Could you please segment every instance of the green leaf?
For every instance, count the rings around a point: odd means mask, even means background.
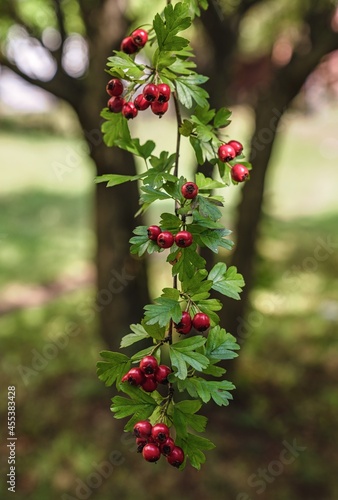
[[[181,320],[182,314],[179,302],[178,303],[179,295],[179,291],[174,289],[164,289],[162,296],[154,300],[154,304],[144,306],[146,312],[145,316],[145,320],[147,324],[152,325],[157,323],[161,326],[166,326],[172,319],[176,324]]]
[[[121,340],[120,347],[121,348],[125,348],[129,346],[146,338],[149,338],[149,335],[142,325],[138,324],[131,324],[130,327],[133,333],[125,335]]]
[[[176,374],[178,378],[184,380],[187,376],[187,365],[190,366],[196,370],[200,371],[207,367],[209,363],[208,358],[194,350],[204,345],[207,340],[203,337],[199,335],[189,339],[185,339],[170,346],[169,351],[170,357],[172,364],[177,370]]]
[[[115,56],[109,57],[107,65],[109,69],[109,73],[113,76],[118,76],[126,79],[130,81],[137,81],[141,79],[144,75],[144,71],[145,67],[136,63],[131,57],[123,52],[119,51],[115,51]]]
[[[160,349],[156,349],[153,353],[153,347],[149,347],[139,351],[132,356],[131,359],[133,363],[138,362],[144,357],[148,355],[152,352],[152,354],[151,355],[155,357],[157,360],[159,364],[160,362],[160,358],[161,354]]]
[[[102,125],[102,129],[104,141],[107,146],[110,147],[114,146],[118,141],[123,141],[127,143],[131,141],[131,138],[127,119],[120,113],[111,113],[108,108],[104,108],[100,115],[106,120]]]
[[[200,195],[197,196],[198,209],[200,214],[204,217],[209,218],[214,221],[215,221],[219,220],[222,216],[222,214],[215,204],[207,198]]]
[[[186,456],[189,460],[192,466],[198,470],[201,468],[201,464],[205,463],[206,458],[202,450],[210,450],[216,447],[210,440],[188,433],[185,437],[177,436],[176,441],[177,445],[181,447],[184,451]]]
[[[226,372],[226,371],[224,368],[211,364],[205,369],[204,369],[202,373],[208,375],[210,375],[214,377],[219,377],[223,376]]]
[[[176,36],[179,32],[189,28],[191,24],[191,19],[188,15],[189,13],[187,8],[183,3],[179,3],[174,6],[170,3],[164,10],[163,15],[164,19],[158,14],[156,14],[153,25],[157,37],[159,52],[170,51],[168,52],[179,51],[188,45],[188,40],[180,37]]]
[[[199,172],[195,174],[195,181],[200,190],[211,190],[225,187],[225,184],[210,178],[205,177],[203,173]]]
[[[205,260],[197,253],[196,249],[197,247],[194,242],[190,247],[178,249],[174,254],[170,254],[170,258],[178,260],[173,266],[172,270],[173,276],[178,275],[180,281],[193,277],[196,271],[205,267]]]
[[[130,250],[131,254],[137,254],[141,257],[146,251],[150,254],[161,251],[156,242],[148,238],[147,230],[147,226],[139,226],[132,232],[137,236],[133,236],[129,241],[131,244]]]
[[[115,141],[115,145],[129,152],[146,160],[150,157],[152,153],[155,148],[155,144],[153,141],[149,140],[143,145],[140,144],[140,140],[136,138],[137,139],[127,140],[119,139]],[[144,174],[141,175],[144,176]]]
[[[182,222],[180,218],[173,214],[169,213],[165,213],[161,214],[160,226],[163,232],[164,231],[177,232],[180,228],[182,224]]]
[[[191,296],[192,296],[198,293],[208,292],[211,288],[212,282],[208,280],[207,282],[205,279],[208,274],[205,269],[201,269],[196,272],[191,278],[187,278],[182,281],[182,291]]]
[[[208,381],[203,378],[194,376],[178,381],[178,388],[181,392],[186,390],[190,396],[194,398],[199,397],[204,403],[208,403],[212,398],[218,406],[226,406],[229,404],[229,400],[233,399],[231,394],[228,391],[236,388],[231,382],[225,380],[219,381]]]
[[[164,337],[166,332],[166,328],[164,327],[159,327],[159,325],[158,324],[154,325],[147,325],[144,319],[140,322],[145,330],[149,335],[151,337],[155,340],[162,340]]]
[[[157,403],[153,397],[139,388],[135,388],[125,383],[121,385],[121,390],[131,397],[127,398],[120,396],[115,396],[112,400],[111,410],[114,414],[114,418],[120,419],[132,415],[132,417],[125,426],[125,431],[132,431],[133,427],[138,421],[148,419],[157,406]]]
[[[184,137],[189,137],[193,130],[195,126],[194,125],[192,122],[186,119],[185,119],[182,124],[179,130],[181,135],[186,136]]]
[[[213,281],[212,288],[222,294],[236,300],[240,300],[240,295],[238,294],[242,292],[242,287],[245,285],[243,277],[241,274],[237,273],[237,269],[234,265],[227,269],[227,266],[223,263],[220,262],[215,265],[209,274],[209,279]]]
[[[106,386],[110,386],[114,384],[114,383],[119,384],[124,374],[128,372],[131,366],[131,360],[125,355],[117,352],[105,351],[101,351],[100,354],[104,361],[99,361],[97,364],[97,372],[98,378],[104,382]]]
[[[212,326],[213,326],[219,322],[219,318],[215,311],[218,311],[222,309],[222,305],[220,301],[217,299],[208,299],[206,300],[196,300],[196,303],[199,309],[203,312],[208,315],[211,321]]]
[[[221,360],[232,359],[237,357],[237,353],[233,352],[241,347],[236,343],[236,339],[224,329],[219,326],[214,326],[216,327],[211,328],[209,332],[206,344],[205,355],[211,360]]]
[[[147,186],[140,187],[143,192],[141,195],[140,200],[142,203],[150,204],[158,200],[163,200],[172,198],[166,193],[157,189],[152,188],[151,186],[147,185]]]
[[[131,176],[127,175],[109,174],[104,174],[106,175],[99,176],[95,178],[95,183],[100,183],[107,182],[107,187],[111,187],[125,183],[130,181],[134,181],[139,179],[142,177],[139,175]]]
[[[233,242],[223,237],[230,233],[226,230],[206,230],[197,237],[195,237],[195,241],[201,246],[209,247],[214,253],[218,253],[218,247],[222,247],[229,250],[233,247]]]
[[[196,415],[196,412],[199,411],[202,405],[199,400],[188,400],[184,401],[177,402],[173,407],[173,412],[172,416],[177,435],[182,436],[188,436],[188,427],[198,432],[204,432],[206,427],[207,422],[207,418],[201,415]]]
[[[195,101],[199,106],[204,107],[208,106],[208,100],[209,95],[206,90],[199,86],[205,83],[209,78],[195,73],[188,76],[180,76],[175,80],[175,84],[178,98],[182,105],[189,109],[193,107],[193,101]]]
[[[221,128],[227,126],[230,122],[229,118],[230,118],[232,114],[231,110],[230,112],[227,108],[222,108],[218,110],[214,119],[214,127],[217,128]]]

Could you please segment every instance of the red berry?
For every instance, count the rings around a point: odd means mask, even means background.
[[[145,356],[141,361],[139,366],[142,371],[147,375],[154,374],[158,367],[158,363],[155,357],[153,356]]]
[[[136,29],[131,35],[131,37],[135,45],[141,48],[144,47],[148,40],[148,32],[142,29]]]
[[[155,374],[155,380],[160,384],[167,384],[168,382],[168,376],[172,371],[168,366],[164,365],[159,365],[157,370]]]
[[[187,199],[193,199],[197,196],[199,189],[197,185],[193,182],[186,182],[181,188],[181,192],[184,198]]]
[[[191,331],[192,325],[192,321],[190,315],[187,311],[185,311],[182,313],[182,317],[179,323],[174,325],[176,326],[175,327],[178,332],[182,334],[187,334]]]
[[[128,381],[130,385],[137,386],[141,385],[145,381],[145,377],[144,374],[140,368],[131,368],[128,373],[124,376],[122,380],[123,382]]]
[[[169,464],[173,465],[173,466],[178,468],[184,461],[184,453],[181,447],[175,446],[171,453],[167,456],[167,460]]]
[[[206,330],[210,327],[210,320],[209,316],[203,313],[196,313],[192,321],[192,324],[194,328],[198,331],[202,332]]]
[[[130,101],[130,102],[125,103],[122,109],[122,113],[128,120],[136,117],[138,113],[138,111],[133,102]]]
[[[143,458],[147,461],[150,462],[156,462],[160,459],[161,453],[159,447],[155,444],[151,443],[145,445],[142,451]]]
[[[137,110],[143,111],[147,109],[150,105],[150,102],[147,101],[142,94],[140,94],[135,98],[134,103],[135,106]]]
[[[151,109],[154,114],[161,117],[162,116],[167,112],[168,108],[168,102],[164,102],[156,101],[151,103]]]
[[[232,179],[236,182],[242,182],[246,181],[249,177],[249,171],[244,165],[240,164],[236,164],[232,167],[231,171],[231,175]]]
[[[161,233],[160,233],[157,239],[157,244],[162,248],[170,248],[174,243],[174,237],[171,232],[165,231]]]
[[[155,390],[156,390],[158,384],[157,383],[154,376],[152,375],[148,376],[147,376],[145,380],[142,384],[142,389],[147,392],[152,392]]]
[[[243,145],[239,142],[235,140],[232,140],[228,142],[228,146],[229,144],[235,150],[236,154],[236,156],[238,156],[242,153],[243,149]]]
[[[136,441],[137,447],[137,451],[138,453],[142,452],[142,451],[144,447],[147,443],[148,442],[146,438],[137,438]]]
[[[156,241],[158,237],[161,232],[161,228],[158,226],[155,225],[148,227],[147,231],[148,237],[151,240]]]
[[[152,426],[150,422],[146,420],[145,420],[137,422],[134,426],[133,431],[134,435],[138,438],[146,439],[151,436]]]
[[[157,85],[149,83],[149,84],[146,85],[143,90],[143,95],[146,100],[150,102],[153,102],[157,100],[159,95],[159,91]]]
[[[157,86],[159,92],[158,101],[162,103],[164,102],[168,102],[170,98],[171,94],[171,92],[170,87],[166,84],[162,83]]]
[[[110,111],[114,113],[118,113],[121,112],[125,103],[125,99],[123,97],[117,96],[115,97],[111,97],[108,101],[107,105]]]
[[[219,147],[218,151],[218,155],[219,159],[223,162],[228,162],[234,159],[236,155],[236,152],[234,148],[228,144],[223,144]]]
[[[123,84],[121,80],[116,78],[114,78],[110,80],[106,86],[106,90],[109,95],[112,96],[119,96],[123,93],[124,87],[123,89]]]
[[[193,237],[191,233],[187,231],[181,231],[177,233],[175,237],[175,242],[178,247],[185,248],[190,246],[193,242]]]
[[[138,51],[139,48],[138,47],[134,42],[132,38],[133,37],[127,37],[123,39],[121,45],[121,51],[122,51],[127,54],[133,54]]]
[[[160,445],[160,450],[162,454],[166,456],[171,454],[171,453],[175,447],[175,443],[173,439],[170,437],[168,437],[167,440]]]
[[[152,438],[157,442],[160,443],[164,443],[169,437],[170,432],[168,427],[166,424],[162,423],[158,423],[153,426],[151,433]]]

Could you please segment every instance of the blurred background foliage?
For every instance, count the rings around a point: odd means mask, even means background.
[[[104,191],[95,194],[94,177],[99,170],[94,152],[100,148],[88,140],[88,134],[99,126],[99,107],[105,104],[103,63],[98,74],[87,54],[95,55],[95,36],[88,26],[88,12],[98,16],[98,9],[111,5],[124,19],[123,29],[149,21],[149,9],[158,9],[158,4],[144,7],[144,1],[92,2],[27,0],[1,3],[0,132],[1,169],[0,202],[0,338],[2,354],[1,426],[5,430],[7,385],[17,386],[17,498],[32,500],[82,498],[140,498],[214,499],[333,500],[337,498],[337,387],[338,374],[337,335],[338,310],[337,283],[338,150],[337,53],[327,50],[311,70],[282,116],[276,140],[263,145],[263,152],[272,144],[258,224],[260,231],[255,230],[253,278],[245,315],[236,316],[235,331],[242,348],[239,358],[228,367],[237,389],[229,409],[208,408],[208,435],[217,444],[200,473],[189,468],[182,474],[161,461],[156,465],[146,464],[135,452],[133,440],[123,433],[123,422],[113,420],[108,407],[112,393],[96,379],[95,364],[108,339],[118,345],[124,326],[113,321],[118,300],[129,298],[136,286],[136,272],[127,266],[127,283],[119,274],[123,290],[120,294],[101,293],[107,289],[112,270],[123,269],[114,259],[119,246],[113,224],[125,219],[120,212],[105,222],[113,255],[101,273],[109,274],[105,282],[97,283],[96,256],[102,241],[98,236],[97,199]],[[221,70],[223,102],[233,110],[233,122],[226,132],[232,137],[242,139],[248,151],[254,133],[259,95],[274,76],[291,62],[295,52],[304,58],[312,50],[309,2],[233,0],[211,3],[210,17],[215,15],[230,38],[229,25],[236,34],[236,70],[229,77]],[[91,127],[84,127],[83,110],[68,104],[63,90],[52,94],[36,88],[11,71],[26,69],[44,87],[54,80],[62,34],[56,13],[62,8],[65,29],[63,63],[74,80],[81,83],[82,107],[87,100],[86,112],[93,115]],[[132,124],[134,134],[145,140],[147,131],[155,130],[158,150],[174,146],[174,116],[169,116],[159,122],[146,112]],[[208,46],[210,20],[202,16],[191,35],[201,66],[207,75],[218,47]],[[155,255],[147,264],[151,298],[171,281],[162,256]],[[227,188],[224,223],[236,232],[237,206],[243,196],[239,187]],[[291,464],[276,466],[286,441],[291,445],[295,441],[304,448]],[[6,482],[7,448],[1,447],[0,498],[9,498]],[[182,164],[186,165],[186,176],[192,175],[195,165],[188,144],[184,145]],[[331,2],[321,2],[320,10],[330,12],[332,34],[338,28],[337,16]],[[160,204],[148,212],[145,223],[152,223],[167,206]],[[135,206],[124,194],[110,193],[106,201],[114,204],[116,198]],[[28,49],[24,24],[32,36],[43,40]],[[260,150],[256,151],[252,180],[260,167]],[[257,479],[265,470],[264,491]],[[102,335],[102,314],[108,314],[103,327],[110,330]],[[120,169],[123,158],[112,156]],[[58,164],[67,168],[61,176]],[[220,258],[230,261],[230,255],[222,254]],[[211,98],[218,100],[217,88]]]

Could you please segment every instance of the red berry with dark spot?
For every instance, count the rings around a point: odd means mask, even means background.
[[[193,182],[186,182],[181,188],[181,192],[184,198],[187,199],[193,199],[197,196],[199,189],[197,185]]]
[[[172,371],[169,366],[163,365],[159,365],[157,370],[155,374],[155,380],[160,384],[168,384],[168,376]]]
[[[137,110],[143,111],[147,109],[150,105],[150,102],[146,100],[142,94],[140,94],[135,98],[134,103],[135,106]]]
[[[122,113],[125,118],[129,120],[130,119],[132,119],[136,117],[138,113],[138,111],[133,102],[130,101],[130,102],[125,103],[122,109]]]
[[[164,102],[156,101],[151,103],[151,109],[154,114],[160,117],[161,117],[167,112],[168,108],[168,102]]]
[[[196,313],[192,321],[192,324],[194,328],[198,331],[202,332],[206,330],[210,327],[210,320],[209,316],[203,313]]]
[[[153,102],[157,100],[159,95],[159,93],[157,85],[149,83],[149,84],[146,85],[143,90],[143,95],[146,100],[150,102]]]
[[[114,113],[119,113],[122,111],[123,107],[125,104],[125,100],[123,97],[117,96],[115,97],[111,97],[108,101],[107,105],[110,111]]]
[[[142,385],[145,380],[145,376],[143,372],[140,368],[131,368],[127,374],[122,378],[122,382],[128,381],[130,385],[137,386]]]
[[[157,239],[157,244],[162,248],[169,248],[173,245],[175,240],[173,234],[167,231],[163,231],[165,232],[160,233]]]
[[[239,142],[235,140],[232,140],[227,143],[227,144],[231,146],[235,151],[236,152],[236,156],[238,156],[242,153],[243,149],[243,145]]]
[[[145,420],[137,422],[134,426],[133,431],[134,435],[138,438],[147,439],[151,436],[152,426],[150,422],[146,420]]]
[[[187,231],[181,231],[177,233],[175,237],[175,242],[178,247],[185,248],[190,246],[193,242],[193,237],[191,233]]]
[[[170,432],[168,427],[166,424],[162,423],[158,423],[153,426],[151,433],[152,438],[158,443],[164,443],[169,437]]]
[[[121,80],[117,78],[114,78],[110,80],[106,86],[106,90],[109,95],[113,97],[114,96],[119,96],[123,93],[124,87],[123,89],[123,84]]]
[[[155,225],[148,227],[147,232],[148,238],[151,240],[156,241],[158,237],[161,233],[161,228],[158,226]]]
[[[139,366],[142,371],[147,375],[154,374],[158,367],[158,363],[155,357],[153,356],[145,356],[141,361]]]
[[[167,440],[160,445],[160,450],[162,454],[166,456],[170,455],[174,448],[175,448],[175,444],[174,440],[170,437],[168,437]]]
[[[171,91],[169,85],[162,83],[157,86],[159,92],[158,101],[162,103],[164,102],[168,102],[169,100],[171,95]]]
[[[235,149],[231,146],[228,144],[223,144],[219,147],[218,151],[218,155],[219,159],[223,162],[228,162],[234,159],[236,155]]]
[[[148,32],[142,29],[136,29],[131,35],[131,37],[135,45],[141,48],[144,47],[148,40]]]
[[[139,47],[136,45],[131,37],[127,37],[122,40],[121,47],[120,47],[123,52],[130,55],[133,54],[139,50]]]
[[[152,375],[150,375],[146,377],[144,382],[142,384],[142,389],[147,392],[152,392],[155,390],[156,390],[158,384],[157,383],[154,376]]]
[[[175,446],[171,453],[167,456],[167,460],[169,464],[173,465],[173,466],[178,468],[184,461],[184,453],[181,447]]]
[[[156,444],[150,443],[149,443],[144,446],[142,453],[143,457],[146,461],[151,462],[156,462],[160,459],[161,453],[159,448]]]
[[[190,314],[186,311],[182,312],[182,317],[179,323],[175,324],[175,327],[178,332],[182,334],[187,334],[191,331],[192,327],[192,320]]]
[[[232,179],[236,182],[242,182],[246,181],[249,177],[250,176],[249,171],[244,165],[240,164],[236,164],[232,167],[231,171],[231,175]]]
[[[147,443],[148,442],[146,438],[138,438],[136,439],[137,451],[138,453],[142,452],[142,451],[144,447]]]

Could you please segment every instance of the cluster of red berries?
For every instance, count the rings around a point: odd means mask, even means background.
[[[218,156],[221,161],[225,163],[233,160],[237,156],[241,155],[242,151],[243,151],[243,147],[241,143],[235,140],[232,140],[227,143],[221,145],[218,150]],[[244,182],[249,176],[249,170],[243,165],[237,162],[231,169],[231,175],[232,179],[236,182]]]
[[[168,376],[171,372],[171,370],[168,366],[164,365],[159,365],[155,357],[153,356],[145,356],[140,362],[139,367],[132,368],[122,377],[122,382],[129,382],[130,385],[141,387],[144,391],[148,392],[152,392],[157,389],[158,384],[168,384]]]
[[[106,87],[107,92],[110,96],[107,105],[110,111],[114,113],[121,113],[128,119],[132,119],[136,117],[139,111],[143,111],[150,107],[153,113],[161,118],[168,110],[168,104],[171,94],[171,90],[168,84],[162,83],[158,84],[148,83],[144,88],[142,94],[137,95],[133,101],[125,99],[122,95],[124,91],[124,87],[122,81],[117,78],[113,78],[108,83]],[[142,29],[137,29],[128,37],[124,38],[121,44],[121,50],[127,54],[134,54],[140,49],[144,47],[148,39],[148,32]]]
[[[145,420],[137,423],[134,427],[134,434],[136,437],[137,451],[142,454],[144,459],[149,462],[156,462],[160,459],[161,454],[165,456],[169,464],[178,467],[184,462],[184,453],[181,447],[176,446],[174,441],[170,436],[170,431],[167,425],[163,423],[159,423],[152,426],[150,422]]]
[[[197,331],[202,332],[206,331],[210,326],[210,319],[208,315],[200,312],[195,314],[192,319],[188,311],[184,311],[182,314],[182,317],[179,323],[175,324],[176,331],[182,334],[188,334],[191,330],[193,326]]]

